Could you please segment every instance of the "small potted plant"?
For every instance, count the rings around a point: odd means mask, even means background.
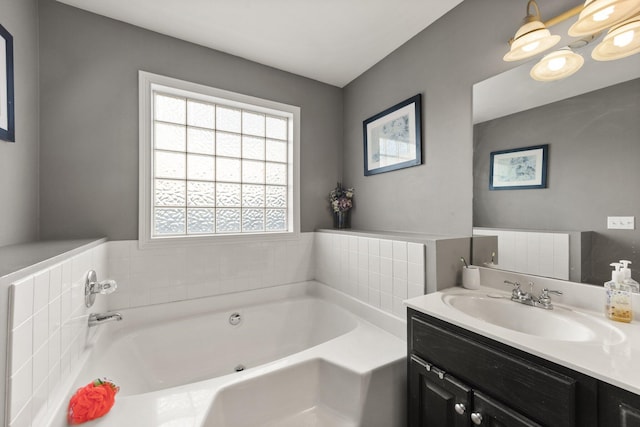
[[[346,188],[342,186],[342,183],[338,182],[335,189],[330,192],[329,197],[330,205],[333,216],[334,228],[339,229],[350,228],[350,211],[353,206],[354,188]]]

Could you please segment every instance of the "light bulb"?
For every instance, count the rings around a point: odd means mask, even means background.
[[[612,5],[600,11],[596,12],[593,16],[593,20],[597,22],[603,21],[609,18],[613,13],[616,7]]]
[[[633,41],[634,37],[634,30],[630,30],[625,32],[614,37],[613,44],[618,47],[624,47],[628,45]]]
[[[567,47],[566,47],[548,54],[544,57],[531,69],[530,74],[532,78],[538,81],[550,81],[557,80],[568,77],[578,71],[584,63],[584,59],[581,55],[577,54]]]
[[[557,71],[561,69],[565,66],[566,62],[566,58],[564,57],[558,57],[550,60],[549,60],[548,64],[548,68],[552,71]]]
[[[539,40],[534,42],[530,43],[522,47],[522,50],[526,52],[530,52],[536,49],[540,44]]]
[[[584,7],[580,13],[578,20],[569,28],[568,32],[570,36],[576,36],[591,35],[604,30],[636,16],[640,13],[640,1],[636,0],[587,0]]]

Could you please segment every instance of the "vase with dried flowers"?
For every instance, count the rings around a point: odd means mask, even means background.
[[[335,189],[330,192],[329,197],[330,205],[333,216],[334,228],[339,229],[350,228],[350,211],[353,206],[354,188],[347,188],[343,187],[342,183],[338,182]]]

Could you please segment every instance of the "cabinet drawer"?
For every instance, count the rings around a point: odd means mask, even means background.
[[[572,378],[539,365],[472,339],[464,335],[455,333],[412,315],[409,324],[409,339],[410,351],[431,362],[475,388],[481,390],[506,405],[520,412],[541,424],[555,427],[576,425],[576,380]]]

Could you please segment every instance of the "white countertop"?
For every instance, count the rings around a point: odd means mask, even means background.
[[[509,299],[510,293],[490,287],[482,287],[478,290],[470,290],[460,287],[452,287],[442,291],[406,300],[405,304],[409,307],[426,314],[513,347],[614,385],[640,395],[640,370],[637,365],[640,361],[640,323],[637,319],[628,324],[608,320],[603,313],[565,304],[553,303],[559,308],[565,308],[584,315],[593,316],[594,320],[607,323],[624,337],[616,342],[609,342],[605,339],[601,341],[566,341],[540,337],[497,326],[464,313],[446,303],[443,298],[447,295],[466,294],[478,296],[495,295],[499,293]],[[544,310],[540,308],[528,307],[533,310]],[[636,314],[640,308],[635,305]],[[519,304],[509,300],[508,303]]]

